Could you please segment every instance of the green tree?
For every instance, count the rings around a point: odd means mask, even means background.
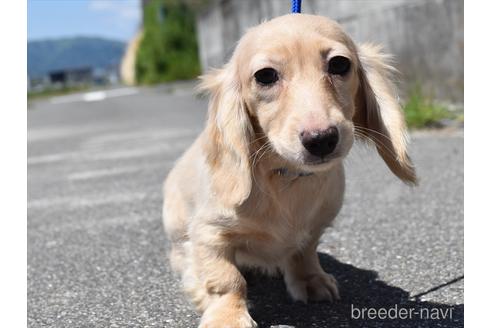
[[[144,7],[143,37],[137,54],[136,67],[136,75],[138,83],[149,84],[194,78],[200,73],[200,68],[195,26],[194,12],[186,3],[176,0],[152,0]]]

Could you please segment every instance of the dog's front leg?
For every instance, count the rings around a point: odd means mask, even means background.
[[[301,301],[307,303],[308,299],[316,301],[326,300],[331,301],[340,299],[336,280],[332,275],[325,272],[321,266],[319,260],[316,250],[317,246],[317,240],[301,251],[291,256],[283,263],[282,268],[285,283],[288,291],[292,298],[297,301]]]
[[[203,315],[200,324],[200,328],[218,328],[222,327],[235,328],[252,328],[257,326],[249,314],[247,307],[247,290],[246,281],[239,271],[234,262],[234,250],[229,248],[222,242],[207,240],[206,243],[199,243],[195,244],[193,253],[194,257],[195,271],[201,291],[200,294],[204,295],[205,302],[202,302]]]

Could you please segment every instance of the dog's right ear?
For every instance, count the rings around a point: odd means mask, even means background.
[[[246,106],[241,97],[239,81],[231,63],[202,77],[199,89],[210,94],[208,119],[205,131],[206,135],[204,145],[208,164],[211,171],[212,189],[226,207],[233,207],[241,205],[248,197],[252,188],[250,157],[250,143],[254,134]]]

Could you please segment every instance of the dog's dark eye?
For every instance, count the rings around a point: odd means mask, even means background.
[[[278,81],[279,77],[277,71],[272,68],[265,68],[258,71],[254,74],[255,79],[259,84],[264,85],[266,86],[271,85]]]
[[[343,76],[343,75],[347,74],[350,69],[351,64],[349,59],[345,57],[341,56],[335,56],[329,60],[328,67],[328,71],[330,74],[339,75]]]

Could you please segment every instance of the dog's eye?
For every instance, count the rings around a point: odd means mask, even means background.
[[[351,64],[349,59],[345,57],[341,56],[336,56],[332,58],[331,58],[328,64],[328,71],[330,74],[339,75],[343,76],[343,75],[347,74],[350,69]]]
[[[266,86],[271,85],[278,81],[279,78],[276,70],[272,68],[265,68],[258,71],[254,74],[255,79],[259,84],[264,85]]]

